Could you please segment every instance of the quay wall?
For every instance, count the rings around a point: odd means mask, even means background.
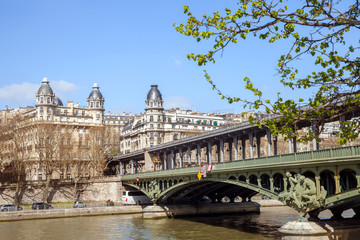
[[[49,195],[47,201],[50,202],[72,202],[76,200],[85,201],[105,201],[109,199],[115,202],[120,202],[122,189],[121,177],[115,176],[117,177],[112,177],[80,180],[78,183],[76,198],[74,192],[74,182],[71,180],[53,181],[49,189]],[[22,185],[20,193],[20,204],[31,204],[35,202],[43,202],[43,196],[45,188],[45,182],[41,181],[34,181],[32,182],[28,182]],[[0,204],[10,204],[14,202],[16,186],[15,184],[0,184]]]
[[[127,214],[131,214],[142,213],[144,206],[138,205],[134,205],[130,206],[120,206],[102,207],[80,208],[66,208],[60,209],[38,210],[28,210],[9,212],[0,212],[0,221],[10,221],[23,220],[34,219],[57,218],[71,217],[86,216],[106,215]]]

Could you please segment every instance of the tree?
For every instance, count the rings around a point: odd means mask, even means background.
[[[16,183],[16,187],[14,197],[14,204],[17,205],[19,204],[20,191],[25,178],[27,168],[30,164],[29,160],[31,153],[31,149],[27,149],[32,145],[27,135],[28,131],[24,117],[19,114],[13,116],[6,121],[1,127],[0,140],[1,144],[1,149],[0,153],[2,162],[1,163],[2,167],[11,175],[11,181]]]
[[[281,134],[289,138],[297,137],[301,141],[318,140],[318,134],[323,131],[324,122],[340,120],[339,144],[343,144],[358,137],[360,129],[360,124],[358,120],[350,120],[349,116],[360,110],[360,74],[359,37],[352,41],[350,36],[359,36],[360,23],[359,17],[360,13],[359,1],[306,0],[293,2],[280,0],[240,0],[238,9],[226,9],[223,15],[216,11],[210,16],[205,14],[199,18],[195,17],[188,6],[184,6],[184,13],[188,15],[187,23],[175,26],[177,31],[184,35],[194,37],[198,42],[209,39],[213,40],[213,47],[205,54],[197,54],[191,53],[187,55],[188,59],[196,61],[200,67],[210,62],[215,63],[215,56],[220,52],[224,51],[228,45],[255,38],[261,39],[271,43],[282,40],[291,41],[293,45],[279,57],[277,68],[281,83],[292,90],[301,89],[310,89],[315,93],[308,98],[290,99],[283,99],[279,92],[277,101],[272,101],[261,92],[248,77],[244,78],[245,88],[253,92],[254,99],[250,100],[226,95],[219,89],[205,70],[205,77],[222,99],[227,99],[229,103],[238,102],[243,102],[245,107],[256,109],[264,109],[268,114],[277,115],[277,118],[266,117],[261,119],[249,118],[250,122],[259,126],[266,125],[274,135]],[[300,57],[307,57],[315,64],[311,72],[305,72],[296,64]],[[297,130],[303,121],[312,121],[315,127],[303,136],[299,136]],[[306,103],[305,107],[299,105]],[[348,116],[344,119],[340,116]]]
[[[33,129],[35,141],[35,151],[37,155],[38,163],[38,170],[45,173],[46,180],[44,192],[43,197],[43,201],[47,201],[49,193],[49,189],[51,182],[53,173],[60,169],[61,165],[60,156],[60,146],[63,141],[63,135],[61,131],[61,126],[50,123],[42,122],[34,124]]]

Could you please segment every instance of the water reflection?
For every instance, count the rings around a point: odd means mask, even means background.
[[[350,239],[348,240],[359,239],[360,232],[349,231],[339,232],[335,235],[329,236],[304,237],[290,236],[281,236],[277,229],[285,223],[292,220],[296,220],[298,216],[296,212],[286,207],[276,207],[272,208],[263,208],[260,214],[225,215],[194,217],[175,219],[166,219],[144,220],[141,214],[133,215],[123,215],[53,219],[35,220],[30,220],[11,222],[0,222],[1,239],[133,239],[140,240],[145,239],[174,240],[190,240],[225,239],[258,240],[262,239],[269,240],[314,240],[336,239],[339,240]]]

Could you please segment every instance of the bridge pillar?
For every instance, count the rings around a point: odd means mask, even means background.
[[[311,127],[314,134],[316,137],[318,134],[318,127],[314,121],[311,121]],[[315,138],[312,140],[313,144],[313,151],[315,151],[319,150],[319,144],[316,140]]]
[[[219,142],[220,147],[218,151],[220,155],[219,160],[222,164],[224,161],[224,140],[225,139],[221,138],[220,137]]]
[[[242,139],[241,141],[242,147],[242,159],[245,160],[246,158],[246,139]]]
[[[233,161],[232,148],[232,141],[231,139],[228,143],[229,145],[228,149],[229,153],[229,160],[230,162]]]
[[[174,169],[174,150],[171,150],[170,159],[171,160],[170,165],[171,169]]]
[[[237,160],[238,158],[238,141],[237,136],[233,136],[234,150],[234,160]]]
[[[288,144],[288,151],[289,153],[293,153],[292,148],[292,140],[290,139],[287,140]]]
[[[153,164],[156,164],[157,167],[156,168],[157,170],[161,170],[161,164],[160,157],[160,153],[158,153],[160,152],[156,153],[157,158],[159,162]]]
[[[256,138],[256,143],[257,153],[257,157],[260,158],[261,156],[261,136],[257,135]]]
[[[275,136],[273,137],[274,149],[274,156],[277,156],[277,149],[278,151],[277,146],[277,136]]]
[[[191,166],[191,148],[189,145],[187,148],[187,152],[188,162],[189,166]]]
[[[267,148],[268,156],[272,156],[271,149],[271,144],[272,146],[271,139],[271,133],[269,129],[266,130],[267,142]]]
[[[163,152],[163,170],[166,170],[167,168],[167,157],[166,152],[167,151]]]
[[[250,158],[254,158],[253,153],[253,133],[251,132],[247,135],[249,135],[249,139],[250,153]]]
[[[201,163],[201,151],[200,144],[197,144],[197,163],[199,167]]]
[[[182,168],[183,166],[183,159],[182,150],[183,149],[179,148],[179,162],[180,166],[178,167]]]
[[[208,142],[207,145],[207,163],[210,164],[212,163],[212,146],[211,142]]]

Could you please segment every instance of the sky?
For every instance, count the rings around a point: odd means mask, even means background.
[[[87,105],[86,100],[90,93],[94,83],[98,83],[105,100],[105,111],[116,113],[128,112],[137,113],[144,112],[146,96],[152,84],[157,84],[163,97],[165,108],[177,107],[205,112],[228,112],[239,113],[245,111],[240,103],[230,104],[220,98],[205,79],[203,70],[207,69],[218,88],[228,95],[249,98],[253,96],[244,87],[243,77],[250,77],[264,93],[274,97],[281,87],[276,70],[277,59],[290,44],[286,42],[275,43],[270,46],[266,41],[254,40],[231,46],[218,56],[216,64],[210,64],[205,67],[201,67],[186,58],[187,53],[206,53],[210,45],[206,42],[197,43],[195,39],[184,36],[174,30],[173,24],[186,23],[186,17],[181,6],[188,5],[192,11],[201,16],[205,13],[236,7],[236,1],[198,0],[194,1],[168,0],[150,1],[140,0],[134,1],[112,0],[101,1],[89,0],[31,0],[0,0],[0,110],[6,107],[35,106],[35,95],[44,77],[49,79],[51,87],[64,104],[68,101],[79,102],[82,107]],[[283,94],[291,96],[298,94],[287,90],[282,90]]]

